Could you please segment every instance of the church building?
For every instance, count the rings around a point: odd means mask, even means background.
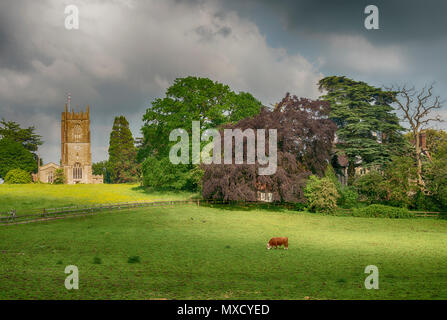
[[[90,122],[89,106],[88,105],[85,113],[81,110],[80,112],[68,111],[66,104],[65,106],[65,112],[62,112],[61,127],[61,158],[60,165],[53,163],[49,163],[43,166],[39,167],[36,179],[46,183],[53,183],[55,176],[55,171],[61,167],[64,171],[67,184],[76,184],[80,183],[87,184],[98,184],[103,183],[103,175],[92,175],[91,149]],[[69,98],[69,106],[70,104],[70,96]]]

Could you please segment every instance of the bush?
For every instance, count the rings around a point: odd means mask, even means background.
[[[313,175],[309,177],[304,190],[304,194],[307,200],[307,206],[309,210],[315,212],[330,213],[334,213],[337,207],[337,200],[339,196],[335,183],[328,177],[321,178],[321,179]]]
[[[375,203],[379,203],[397,207],[410,207],[414,201],[414,195],[418,189],[416,182],[416,167],[413,159],[409,157],[393,157],[392,162],[386,165],[382,171],[373,171],[356,178],[354,185],[357,189],[360,196],[370,204]]]
[[[340,196],[340,197],[338,201],[338,205],[344,208],[353,208],[357,207],[358,201],[358,194],[356,190],[352,187],[343,187],[339,190]]]
[[[442,211],[441,205],[437,199],[438,194],[434,195],[432,194],[428,195],[423,192],[419,189],[416,194],[413,196],[414,200],[411,206],[411,208],[418,210],[429,211]]]
[[[55,170],[55,177],[53,183],[56,184],[65,184],[66,180],[65,174],[64,173],[64,169],[60,168]]]
[[[382,185],[385,179],[381,174],[375,171],[366,174],[358,177],[354,180],[354,185],[358,192],[362,197],[362,198],[370,203],[377,201],[381,201],[387,195],[380,186]]]
[[[306,203],[298,202],[294,204],[296,205],[295,206],[294,210],[299,211],[305,211],[307,208],[305,204]]]
[[[143,179],[143,184],[145,187],[149,187],[160,190],[181,190],[196,191],[201,188],[201,182],[203,175],[203,171],[200,167],[188,164],[178,164],[176,165],[171,163],[169,158],[158,159],[151,156],[146,158],[142,165]]]
[[[31,176],[30,173],[21,169],[12,169],[6,174],[5,179],[5,183],[12,184],[27,184],[32,182]]]
[[[383,205],[378,204],[374,204],[367,207],[353,210],[353,216],[366,217],[373,217],[394,218],[411,218],[415,216],[412,212],[405,208],[400,208]]]

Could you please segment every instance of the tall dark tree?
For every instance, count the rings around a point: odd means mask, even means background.
[[[399,119],[393,111],[394,92],[387,91],[371,86],[364,82],[353,80],[345,77],[331,76],[319,80],[319,89],[327,92],[321,98],[330,102],[331,106],[330,118],[337,124],[337,150],[341,151],[348,157],[349,163],[348,171],[351,183],[355,172],[355,167],[360,165],[364,167],[372,166],[380,167],[390,162],[393,155],[400,154],[404,145],[404,139],[402,135],[403,128],[399,125]]]
[[[110,174],[110,179],[112,183],[123,183],[136,181],[139,177],[139,167],[136,161],[136,149],[127,119],[123,116],[115,117],[115,118],[111,134],[110,133],[109,155],[108,166]]]
[[[304,202],[303,190],[307,177],[313,173],[322,175],[330,159],[332,144],[337,126],[328,118],[329,110],[329,103],[322,101],[315,101],[288,95],[272,110],[264,108],[259,115],[244,119],[234,124],[223,126],[221,130],[222,146],[224,137],[223,129],[254,129],[265,129],[267,134],[268,129],[277,129],[277,168],[276,173],[269,175],[260,175],[258,170],[260,166],[257,158],[255,164],[234,164],[234,150],[233,153],[233,164],[219,164],[201,165],[204,169],[203,184],[203,193],[204,198],[253,201],[257,199],[257,192],[262,191],[272,193],[273,201]],[[267,136],[265,149],[268,150],[268,138]],[[246,147],[243,153],[246,160]]]

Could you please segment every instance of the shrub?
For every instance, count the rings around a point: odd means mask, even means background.
[[[313,175],[309,177],[304,190],[304,194],[307,200],[307,206],[309,210],[315,212],[330,213],[334,213],[337,207],[337,200],[339,197],[335,183],[328,177],[321,178],[321,179]]]
[[[388,164],[382,171],[373,171],[357,178],[354,182],[354,184],[360,196],[369,203],[380,203],[398,207],[406,207],[411,206],[414,200],[413,198],[418,188],[416,182],[416,169],[414,161],[409,157],[393,157],[392,162]]]
[[[5,179],[5,183],[12,184],[27,184],[32,182],[31,176],[30,173],[21,169],[12,169],[6,174]]]
[[[340,197],[337,204],[342,207],[345,208],[353,208],[357,207],[358,201],[358,194],[354,187],[343,187],[339,190],[340,196]]]
[[[151,156],[146,158],[142,165],[143,179],[143,185],[146,187],[151,187],[155,189],[187,190],[196,191],[197,187],[196,185],[194,189],[194,183],[198,181],[200,173],[196,171],[192,173],[189,173],[193,166],[186,164],[172,164],[168,158],[157,159],[157,158]]]
[[[378,204],[374,204],[367,207],[353,210],[353,216],[368,217],[372,217],[395,218],[410,218],[414,217],[414,213],[410,212],[407,208],[400,208],[383,205]]]
[[[411,208],[419,210],[430,211],[442,211],[441,205],[438,200],[436,196],[439,196],[439,194],[434,194],[436,195],[430,194],[428,195],[423,192],[419,189],[414,196],[413,198],[414,198]]]
[[[65,184],[66,180],[65,174],[64,173],[64,169],[60,168],[55,170],[55,177],[53,183],[56,184]]]
[[[380,187],[385,180],[383,176],[379,173],[375,171],[366,174],[358,177],[354,180],[354,185],[358,191],[361,196],[370,203],[372,202],[379,201],[385,197],[385,193]]]
[[[301,202],[297,202],[296,204],[295,202],[295,206],[294,210],[299,211],[305,211],[307,208],[305,204]]]

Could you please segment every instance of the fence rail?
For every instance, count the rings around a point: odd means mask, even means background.
[[[53,208],[39,208],[27,210],[19,214],[14,210],[7,212],[0,212],[0,225],[18,224],[58,219],[69,217],[91,215],[105,211],[121,210],[144,207],[158,207],[178,205],[193,204],[200,206],[202,204],[219,204],[226,205],[230,204],[243,205],[263,205],[269,207],[280,207],[290,209],[294,209],[295,205],[291,203],[273,203],[258,201],[235,201],[213,200],[188,199],[188,200],[153,201],[146,201],[126,202],[99,204],[88,206],[76,206]],[[412,211],[416,217],[439,217],[441,213],[439,212]],[[352,209],[347,209],[339,208],[338,212],[348,213],[352,213]]]
[[[104,211],[109,211],[145,207],[153,207],[168,206],[182,204],[195,204],[200,205],[200,200],[173,200],[171,201],[150,201],[126,202],[114,203],[100,204],[89,206],[76,206],[53,208],[44,208],[32,209],[25,211],[20,214],[17,214],[16,210],[0,213],[0,225],[5,224],[13,224],[30,222],[54,219],[72,216],[90,215]]]

